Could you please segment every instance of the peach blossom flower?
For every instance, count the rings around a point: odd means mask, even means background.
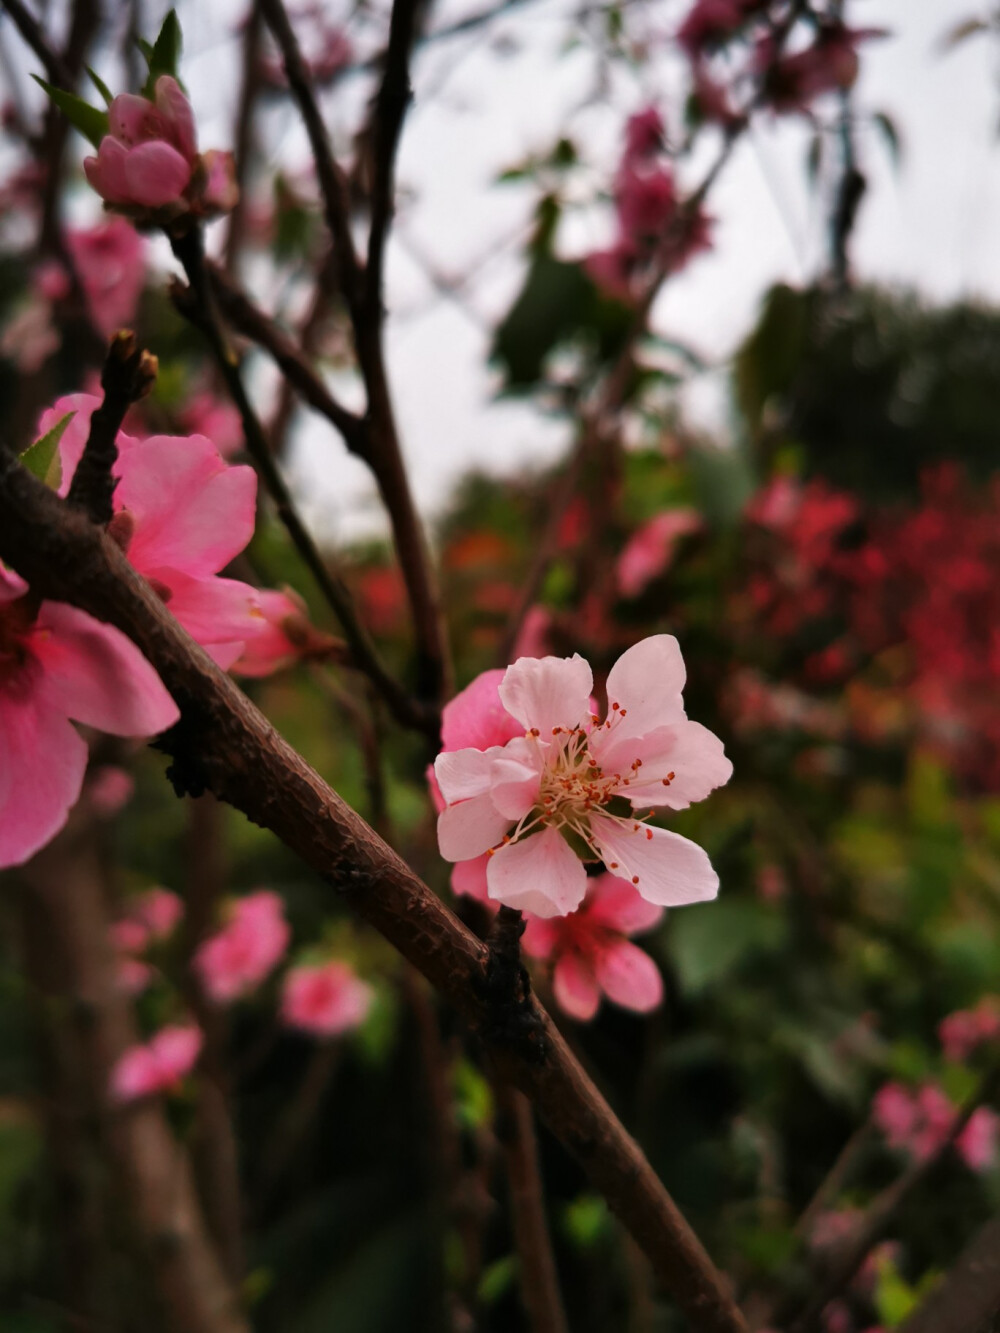
[[[371,987],[358,978],[350,966],[339,960],[324,963],[298,966],[290,969],[286,976],[283,989],[281,1012],[283,1020],[287,1025],[320,1036],[335,1036],[356,1028],[366,1019],[374,996]]]
[[[151,665],[123,634],[69,605],[35,599],[24,581],[0,564],[0,867],[20,864],[56,835],[81,793],[89,748],[69,719],[120,736],[147,737],[165,730],[179,718],[179,711]]]
[[[486,854],[489,897],[545,918],[573,911],[584,898],[588,876],[574,846],[632,881],[641,896],[658,905],[677,905],[714,898],[719,881],[703,849],[678,834],[647,823],[652,806],[683,810],[729,780],[733,769],[718,738],[685,715],[681,696],[686,674],[676,638],[661,634],[638,643],[620,658],[607,677],[608,715],[603,723],[594,711],[592,669],[582,657],[521,659],[506,670],[498,692],[502,708],[521,725],[522,733],[503,743],[440,753],[433,768],[445,806],[438,819],[439,848],[444,859],[459,863]],[[634,809],[630,816],[614,812],[621,801]]]
[[[699,515],[691,508],[677,508],[659,514],[636,530],[623,549],[616,566],[618,588],[624,597],[636,597],[653,579],[670,568],[676,546],[681,537],[701,530],[703,524]]]
[[[528,920],[523,938],[524,952],[534,957],[552,961],[554,997],[565,1012],[584,1022],[596,1016],[602,993],[621,1006],[645,1013],[659,1006],[663,995],[662,979],[653,960],[626,937],[652,929],[662,919],[663,909],[639,898],[630,882],[606,873],[589,879],[585,899],[575,912],[548,920],[533,917]]]
[[[290,937],[290,929],[284,918],[282,900],[275,892],[260,890],[232,902],[227,922],[219,932],[205,940],[196,951],[193,963],[207,994],[218,1003],[227,1003],[252,991],[268,976],[286,951]]]
[[[134,1045],[123,1054],[114,1066],[111,1076],[111,1095],[118,1102],[128,1102],[160,1092],[176,1090],[185,1075],[192,1070],[200,1052],[203,1040],[201,1030],[193,1024],[165,1026],[146,1043]]]

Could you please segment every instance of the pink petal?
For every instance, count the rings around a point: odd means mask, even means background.
[[[609,873],[591,879],[585,910],[590,920],[596,924],[601,924],[628,936],[635,935],[653,928],[663,919],[663,907],[643,899],[631,881]]]
[[[642,767],[631,780],[628,796],[634,807],[665,806],[679,811],[705,798],[716,788],[726,784],[732,776],[732,763],[725,755],[722,741],[700,723],[684,720],[635,738],[619,741],[612,730],[610,744],[605,750],[595,746],[596,757],[606,770],[627,772],[633,759],[641,759]]]
[[[190,181],[191,167],[182,155],[166,141],[153,140],[128,150],[123,167],[128,189],[128,202],[151,208],[156,208],[178,201]]]
[[[159,1031],[148,1045],[153,1055],[164,1087],[172,1085],[192,1069],[202,1048],[203,1038],[200,1029],[193,1025],[168,1025]]]
[[[576,953],[566,952],[556,963],[553,978],[553,989],[556,1000],[562,1010],[579,1021],[591,1021],[599,1008],[600,994],[594,975],[588,965]]]
[[[146,575],[161,582],[170,589],[171,596],[167,604],[168,609],[195,640],[202,644],[243,643],[257,632],[264,620],[257,604],[256,590],[242,582],[216,576],[201,579],[166,570],[145,570]]]
[[[521,942],[524,952],[533,957],[546,958],[551,955],[561,936],[562,918],[544,919],[528,914],[526,918],[525,927]]]
[[[227,466],[210,441],[200,436],[184,437],[153,436],[135,446],[121,460],[116,470],[121,479],[115,497],[115,509],[127,509],[135,519],[136,529],[128,557],[139,571],[170,568],[200,579],[215,574],[244,549],[255,531],[256,476],[250,466]]]
[[[43,705],[27,687],[15,695],[9,679],[0,691],[0,868],[23,863],[60,831],[79,796],[87,763],[87,747],[63,713]]]
[[[495,808],[512,820],[518,820],[528,813],[538,800],[543,762],[539,744],[516,737],[492,761],[490,768],[490,794]]]
[[[494,746],[502,746],[510,739],[523,734],[524,727],[506,711],[500,701],[499,688],[505,674],[503,668],[483,672],[445,706],[442,713],[442,749],[448,751],[471,747],[484,750]]]
[[[495,810],[488,793],[449,806],[439,817],[437,828],[440,854],[445,860],[459,862],[476,858],[498,843],[511,826],[511,820]]]
[[[696,844],[672,831],[640,824],[637,829],[631,821],[596,813],[591,819],[591,835],[609,869],[617,869],[622,878],[633,880],[638,893],[652,903],[672,907],[713,899],[718,895],[719,881],[704,850]]]
[[[168,75],[160,75],[155,84],[155,102],[168,131],[168,137],[185,159],[192,161],[197,154],[196,129],[191,104],[174,78]]]
[[[61,396],[53,406],[42,413],[37,428],[37,437],[41,438],[56,426],[69,412],[74,414],[64,430],[60,440],[59,449],[61,469],[61,482],[58,493],[62,496],[68,494],[72,478],[84,450],[89,433],[91,416],[103,400],[95,395],[84,393]]]
[[[507,669],[499,690],[500,698],[505,709],[522,723],[526,729],[537,729],[544,739],[550,737],[555,727],[573,728],[582,722],[589,714],[593,677],[590,666],[578,653],[571,658],[522,658]]]
[[[83,164],[86,177],[93,189],[109,203],[130,203],[131,195],[126,166],[128,149],[110,134],[101,139],[96,158],[88,155]]]
[[[38,705],[115,735],[143,737],[160,733],[178,720],[180,712],[156,673],[136,646],[117,629],[99,622],[82,611],[62,603],[43,602],[29,645],[43,668],[37,687]]]
[[[490,898],[513,908],[529,911],[542,918],[564,915],[575,910],[584,898],[588,879],[583,864],[557,831],[547,827],[540,833],[502,847],[488,860],[487,873]]]
[[[599,952],[595,961],[596,978],[601,990],[614,1002],[639,1012],[649,1012],[661,1003],[663,996],[662,979],[654,961],[642,949],[622,939]]]
[[[110,1092],[115,1101],[125,1102],[149,1095],[159,1090],[162,1085],[160,1072],[155,1056],[147,1046],[134,1045],[123,1054],[113,1067],[110,1078]]]
[[[489,858],[484,854],[475,858],[454,864],[451,874],[450,881],[453,893],[470,897],[484,903],[488,903],[487,863]]]
[[[236,204],[239,198],[239,187],[236,177],[234,157],[230,151],[209,150],[202,155],[201,160],[204,182],[200,197],[202,212],[224,213],[230,211]]]
[[[489,791],[491,784],[490,777],[493,760],[503,753],[499,747],[493,747],[489,752],[471,748],[453,752],[446,752],[439,755],[434,764],[434,773],[445,802],[452,803],[483,795]]]
[[[610,671],[607,682],[607,692],[610,718],[614,702],[627,711],[626,719],[615,725],[611,732],[638,736],[683,719],[685,715],[681,696],[686,679],[686,672],[678,643],[674,636],[662,634],[644,639],[623,654]]]
[[[135,94],[121,94],[113,99],[108,109],[109,129],[112,136],[128,149],[149,140],[163,139],[166,122],[153,103],[145,97]]]
[[[14,571],[6,568],[0,562],[0,605],[6,604],[19,599],[27,593],[29,585]]]

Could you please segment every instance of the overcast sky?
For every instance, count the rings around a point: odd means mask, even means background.
[[[521,281],[518,250],[535,196],[532,188],[494,185],[497,171],[549,146],[566,127],[579,139],[591,168],[581,181],[581,194],[609,183],[626,115],[652,99],[678,124],[683,83],[673,56],[662,54],[638,75],[602,74],[593,45],[582,36],[568,44],[570,0],[532,0],[486,30],[427,46],[414,66],[415,101],[403,137],[398,172],[403,195],[388,270],[390,364],[405,445],[419,502],[430,514],[439,509],[455,479],[471,465],[505,471],[555,458],[568,441],[568,427],[545,419],[527,405],[495,400],[496,379],[485,363],[489,327],[507,308]],[[851,0],[846,9],[854,25],[891,29],[893,36],[866,46],[857,96],[859,108],[886,111],[899,126],[904,156],[897,170],[877,136],[861,136],[861,163],[870,183],[851,250],[861,279],[914,285],[934,300],[1000,299],[1000,100],[995,43],[980,37],[943,56],[940,38],[959,19],[986,9],[989,0]],[[684,405],[697,421],[725,430],[725,360],[754,320],[762,294],[773,281],[806,282],[823,264],[825,218],[806,186],[804,166],[810,130],[800,118],[759,124],[739,148],[711,197],[716,248],[669,285],[655,313],[660,329],[688,342],[720,368],[689,388]],[[299,432],[291,468],[312,519],[345,538],[379,524],[368,477],[322,423],[311,422]],[[228,143],[237,77],[232,23],[240,4],[193,5],[180,0],[187,48],[185,70],[205,147]],[[291,105],[268,118],[268,146],[274,166],[303,159],[307,145]],[[566,253],[580,253],[611,240],[611,210],[591,209],[575,218],[562,237]],[[356,78],[341,85],[327,106],[330,124],[345,150],[368,89]],[[645,30],[660,53],[688,5],[667,0],[633,3]],[[480,10],[485,0],[439,0],[436,24]],[[427,269],[468,280],[458,301],[436,292]]]

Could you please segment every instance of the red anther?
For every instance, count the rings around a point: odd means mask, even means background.
[[[613,870],[617,870],[619,867],[619,863],[615,862],[611,862],[609,865],[609,869]]]
[[[559,734],[563,729],[558,726],[552,728],[552,735],[555,736]]]
[[[630,781],[632,781],[628,778],[624,778],[623,781],[623,785],[627,786],[630,785]]]
[[[612,707],[613,711],[619,711],[620,707],[619,702],[613,702]]]
[[[667,786],[671,785],[671,777],[666,777],[661,780],[662,781],[662,785]]]
[[[627,715],[627,709],[622,708],[620,711],[620,715],[623,717]]]
[[[639,831],[640,825],[636,822],[633,826],[633,831]]]
[[[505,845],[510,843],[511,839],[509,834],[504,834],[502,840]]]
[[[633,876],[631,880],[633,885],[638,885],[639,881],[639,876]]]
[[[488,848],[486,853],[487,857],[492,857],[495,853],[496,848]]]
[[[530,732],[531,736],[537,737],[541,734],[538,728],[532,728]]]
[[[653,834],[653,830],[647,827],[646,832],[646,836],[647,840],[652,840],[654,835]]]

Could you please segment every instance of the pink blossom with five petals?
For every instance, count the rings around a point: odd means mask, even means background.
[[[553,967],[553,987],[556,1001],[567,1014],[586,1022],[596,1015],[602,993],[620,1006],[644,1013],[656,1008],[663,998],[663,982],[654,960],[626,937],[655,928],[663,915],[663,909],[640,898],[630,882],[607,873],[589,879],[585,899],[576,911],[564,916],[545,920],[533,916],[528,920],[523,938],[524,951],[532,957],[549,960]]]
[[[458,863],[486,854],[489,898],[546,918],[575,911],[588,888],[583,856],[630,880],[643,898],[659,906],[674,906],[715,898],[719,881],[704,850],[679,834],[647,823],[651,806],[683,810],[729,780],[733,769],[717,736],[685,715],[681,696],[686,676],[679,647],[674,636],[658,635],[636,644],[619,659],[607,677],[608,714],[603,723],[594,710],[592,669],[582,657],[522,659],[507,669],[498,691],[500,703],[524,730],[504,744],[442,752],[433,767],[445,806],[438,819],[439,848],[444,859]]]

